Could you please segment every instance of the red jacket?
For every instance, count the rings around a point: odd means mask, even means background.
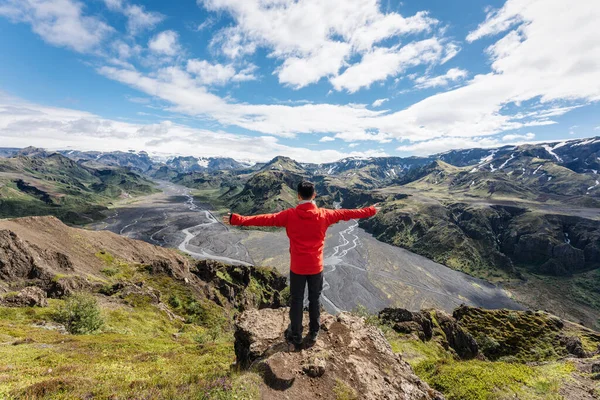
[[[370,217],[376,214],[376,210],[373,206],[354,210],[344,209],[334,210],[319,208],[313,203],[303,203],[294,208],[287,209],[278,213],[253,216],[242,216],[238,214],[231,214],[231,225],[248,226],[268,226],[285,227],[290,243],[291,265],[291,271],[297,274],[306,275],[317,274],[323,270],[323,253],[327,227],[342,220],[347,221],[353,219]]]

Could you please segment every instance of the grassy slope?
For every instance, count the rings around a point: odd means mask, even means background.
[[[258,397],[255,374],[241,375],[229,369],[235,360],[232,325],[235,310],[221,307],[205,298],[191,287],[162,274],[150,275],[144,266],[129,265],[106,251],[95,254],[106,266],[102,271],[104,279],[93,278],[101,287],[96,295],[100,302],[105,323],[100,333],[84,335],[65,335],[51,329],[56,312],[65,300],[50,299],[48,308],[0,308],[0,359],[6,361],[0,368],[0,398],[41,398],[70,399],[87,397],[124,399],[128,398],[185,399],[252,399]],[[151,303],[151,298],[141,293],[119,294],[120,284],[132,282],[159,291],[161,299],[178,318],[174,318]],[[260,296],[262,287],[248,290]]]
[[[111,304],[104,307],[105,328],[102,333],[92,335],[66,336],[54,331],[32,325],[50,319],[62,300],[50,300],[50,307],[44,309],[34,308],[21,309],[0,308],[0,357],[3,361],[0,371],[0,398],[42,398],[69,399],[90,396],[101,398],[129,398],[136,397],[193,399],[216,398],[256,398],[256,390],[251,380],[255,378],[229,373],[229,366],[235,360],[231,332],[221,333],[214,342],[199,344],[195,338],[201,337],[207,328],[171,320],[162,312],[150,306],[131,307]]]

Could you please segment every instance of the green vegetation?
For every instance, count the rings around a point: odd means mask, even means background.
[[[58,322],[64,325],[68,332],[75,334],[87,334],[97,332],[104,324],[96,298],[88,294],[73,294],[58,308],[54,319]]]
[[[357,395],[353,389],[341,380],[337,379],[333,390],[337,400],[356,400],[358,399]]]
[[[516,396],[521,399],[561,399],[559,391],[564,381],[569,379],[574,369],[573,364],[562,362],[552,362],[536,365],[527,365],[522,363],[472,360],[465,361],[457,360],[436,341],[425,342],[387,330],[386,334],[394,352],[399,353],[413,368],[416,374],[435,389],[443,393],[448,400],[465,400],[498,399],[512,398]]]
[[[419,340],[414,333],[408,334],[396,332],[376,316],[359,307],[355,312],[382,330],[393,350],[412,366],[417,375],[449,400],[469,400],[518,398],[532,400],[561,399],[560,390],[576,370],[572,363],[563,361],[559,349],[565,348],[557,342],[556,335],[565,334],[580,337],[586,349],[593,350],[597,348],[600,338],[580,329],[564,328],[561,321],[554,317],[544,313],[519,312],[504,310],[485,310],[468,307],[457,309],[454,314],[460,326],[476,336],[480,350],[490,361],[475,359],[465,361],[457,358],[455,353],[445,347],[446,335],[439,325],[434,310],[430,313],[433,324],[433,339],[428,341]]]
[[[459,324],[473,335],[480,346],[480,350],[489,360],[512,361],[525,362],[555,360],[562,356],[566,355],[566,350],[559,344],[558,335],[563,327],[563,322],[557,318],[542,312],[521,312],[505,310],[487,310],[476,308],[464,308],[457,311]]]
[[[223,328],[210,325],[216,318],[217,310],[223,320],[223,310],[214,304],[213,315],[198,318],[199,324],[172,318],[156,307],[146,304],[131,307],[112,302],[100,307],[104,325],[96,334],[64,335],[53,329],[52,321],[72,300],[50,300],[48,308],[0,308],[0,341],[9,345],[0,345],[0,359],[6,361],[0,369],[0,399],[37,398],[70,399],[92,397],[96,398],[217,399],[257,399],[259,376],[230,372],[230,365],[235,360],[231,329],[226,323]],[[151,283],[157,286],[161,282],[179,289],[174,292],[183,298],[189,289],[166,277],[159,277]]]
[[[569,363],[552,363],[535,367],[526,365],[500,362],[488,362],[476,360],[468,361],[443,361],[439,362],[425,361],[415,367],[415,372],[435,389],[443,392],[448,400],[465,400],[498,399],[513,397],[524,399],[562,399],[559,390],[563,381],[569,378],[575,368]]]

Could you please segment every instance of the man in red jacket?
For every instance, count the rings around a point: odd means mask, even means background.
[[[290,243],[291,264],[290,269],[290,283],[291,305],[289,315],[291,323],[286,332],[286,339],[297,346],[301,344],[302,332],[303,306],[305,287],[308,286],[309,311],[310,319],[308,341],[310,345],[316,342],[320,326],[320,297],[323,285],[323,253],[327,228],[331,225],[343,220],[347,221],[352,219],[372,217],[377,211],[377,205],[361,209],[350,210],[346,209],[332,210],[317,207],[314,201],[316,195],[314,184],[304,181],[298,184],[298,206],[277,213],[252,216],[242,216],[238,214],[229,214],[223,218],[224,223],[239,226],[268,226],[285,227]]]

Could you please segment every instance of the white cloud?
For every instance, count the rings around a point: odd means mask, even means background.
[[[416,155],[425,156],[439,153],[455,149],[480,148],[488,148],[500,146],[500,142],[496,139],[492,138],[482,138],[446,137],[425,141],[407,145],[399,146],[396,150],[404,152],[410,152]]]
[[[98,48],[100,44],[113,30],[110,26],[97,18],[84,15],[83,11],[84,7],[83,3],[75,0],[4,0],[0,5],[0,16],[5,16],[16,22],[24,22],[32,25],[32,30],[40,36],[47,42],[56,46],[67,47],[81,53],[90,52]]]
[[[391,76],[396,76],[408,68],[423,64],[431,64],[439,61],[444,56],[444,45],[436,38],[432,38],[421,41],[410,43],[403,47],[383,48],[377,48],[363,55],[362,60],[346,69],[341,75],[331,78],[330,80],[335,89],[339,91],[344,89],[352,93],[364,87],[369,87],[372,83],[385,80]]]
[[[335,141],[335,138],[328,136],[324,136],[318,141],[321,142],[328,142]]]
[[[362,130],[357,130],[353,131],[348,131],[335,134],[335,138],[343,140],[347,142],[364,141],[376,141],[382,143],[388,143],[392,141],[391,135],[385,133],[379,132],[374,132]]]
[[[223,85],[231,81],[240,82],[257,79],[252,72],[257,68],[254,66],[249,66],[238,72],[232,64],[225,65],[221,64],[212,64],[205,60],[195,60],[188,60],[186,70],[195,75],[198,82],[204,85]]]
[[[508,0],[501,9],[489,11],[486,18],[486,21],[479,25],[477,29],[469,33],[466,39],[468,42],[472,42],[486,36],[498,34],[505,31],[514,25],[523,22],[523,9],[540,0],[522,0],[516,1],[512,0]]]
[[[536,137],[534,133],[527,133],[525,134],[509,134],[502,137],[502,141],[507,142],[513,142],[527,140],[532,140]]]
[[[387,98],[381,98],[383,99],[379,99],[375,100],[372,104],[372,107],[379,107],[384,103],[390,100]]]
[[[356,142],[354,143],[350,143],[348,146],[348,147],[353,148],[354,148],[360,145],[360,143],[356,143]]]
[[[600,126],[598,126],[594,128],[594,130],[599,131],[600,131]]]
[[[332,1],[310,0],[288,1],[236,0],[206,0],[198,2],[211,11],[228,11],[237,24],[223,29],[212,40],[213,47],[218,48],[227,56],[235,58],[254,53],[259,46],[271,50],[271,55],[284,62],[277,70],[280,82],[296,88],[300,88],[319,81],[321,78],[335,76],[352,55],[368,52],[376,45],[385,40],[405,35],[428,31],[438,23],[425,12],[419,12],[408,18],[393,12],[382,14],[378,0],[354,0]]]
[[[90,113],[67,109],[43,106],[27,103],[19,103],[0,98],[0,140],[3,145],[9,147],[24,147],[32,145],[52,149],[62,149],[71,148],[85,150],[110,151],[128,149],[174,154],[202,156],[222,156],[259,161],[266,161],[278,155],[285,155],[302,161],[319,163],[335,161],[350,156],[386,156],[385,152],[374,150],[344,153],[336,150],[327,150],[317,151],[307,148],[286,146],[278,142],[278,139],[271,136],[256,136],[232,134],[227,132],[193,128],[168,121],[145,125],[104,119]],[[28,134],[22,135],[25,130]]]
[[[181,48],[178,41],[179,35],[175,32],[171,30],[160,32],[160,33],[156,35],[150,40],[148,44],[148,48],[153,52],[160,55],[173,56],[177,55],[180,52]]]
[[[300,57],[292,56],[287,58],[277,72],[280,83],[287,84],[295,88],[301,88],[310,84],[318,82],[322,77],[329,76],[335,76],[344,63],[344,61],[351,52],[351,47],[349,44],[340,42],[329,42],[313,53],[304,57]]]
[[[134,35],[135,35],[145,30],[154,28],[159,23],[163,21],[165,16],[157,12],[146,11],[144,6],[127,4],[122,0],[104,0],[107,7],[111,10],[124,14],[128,19],[127,27],[129,32]]]
[[[446,74],[438,76],[433,77],[425,76],[418,77],[414,80],[416,84],[415,87],[420,88],[431,88],[435,87],[446,86],[451,83],[464,79],[468,76],[468,71],[458,68],[452,68],[447,71]]]
[[[136,34],[144,30],[154,28],[156,25],[164,20],[164,15],[154,12],[146,12],[142,6],[134,5],[129,5],[124,11],[128,18],[128,29],[132,34]]]
[[[207,91],[205,87],[198,84],[189,73],[176,67],[162,68],[151,76],[134,71],[106,66],[97,70],[103,75],[131,86],[149,95],[158,97],[173,104],[171,110],[193,115],[212,118],[225,125],[235,125],[254,131],[281,136],[292,136],[298,133],[354,132],[358,129],[369,129],[381,112],[369,110],[364,106],[360,105],[306,104],[292,106],[277,104],[273,105],[236,103],[229,102]]]

